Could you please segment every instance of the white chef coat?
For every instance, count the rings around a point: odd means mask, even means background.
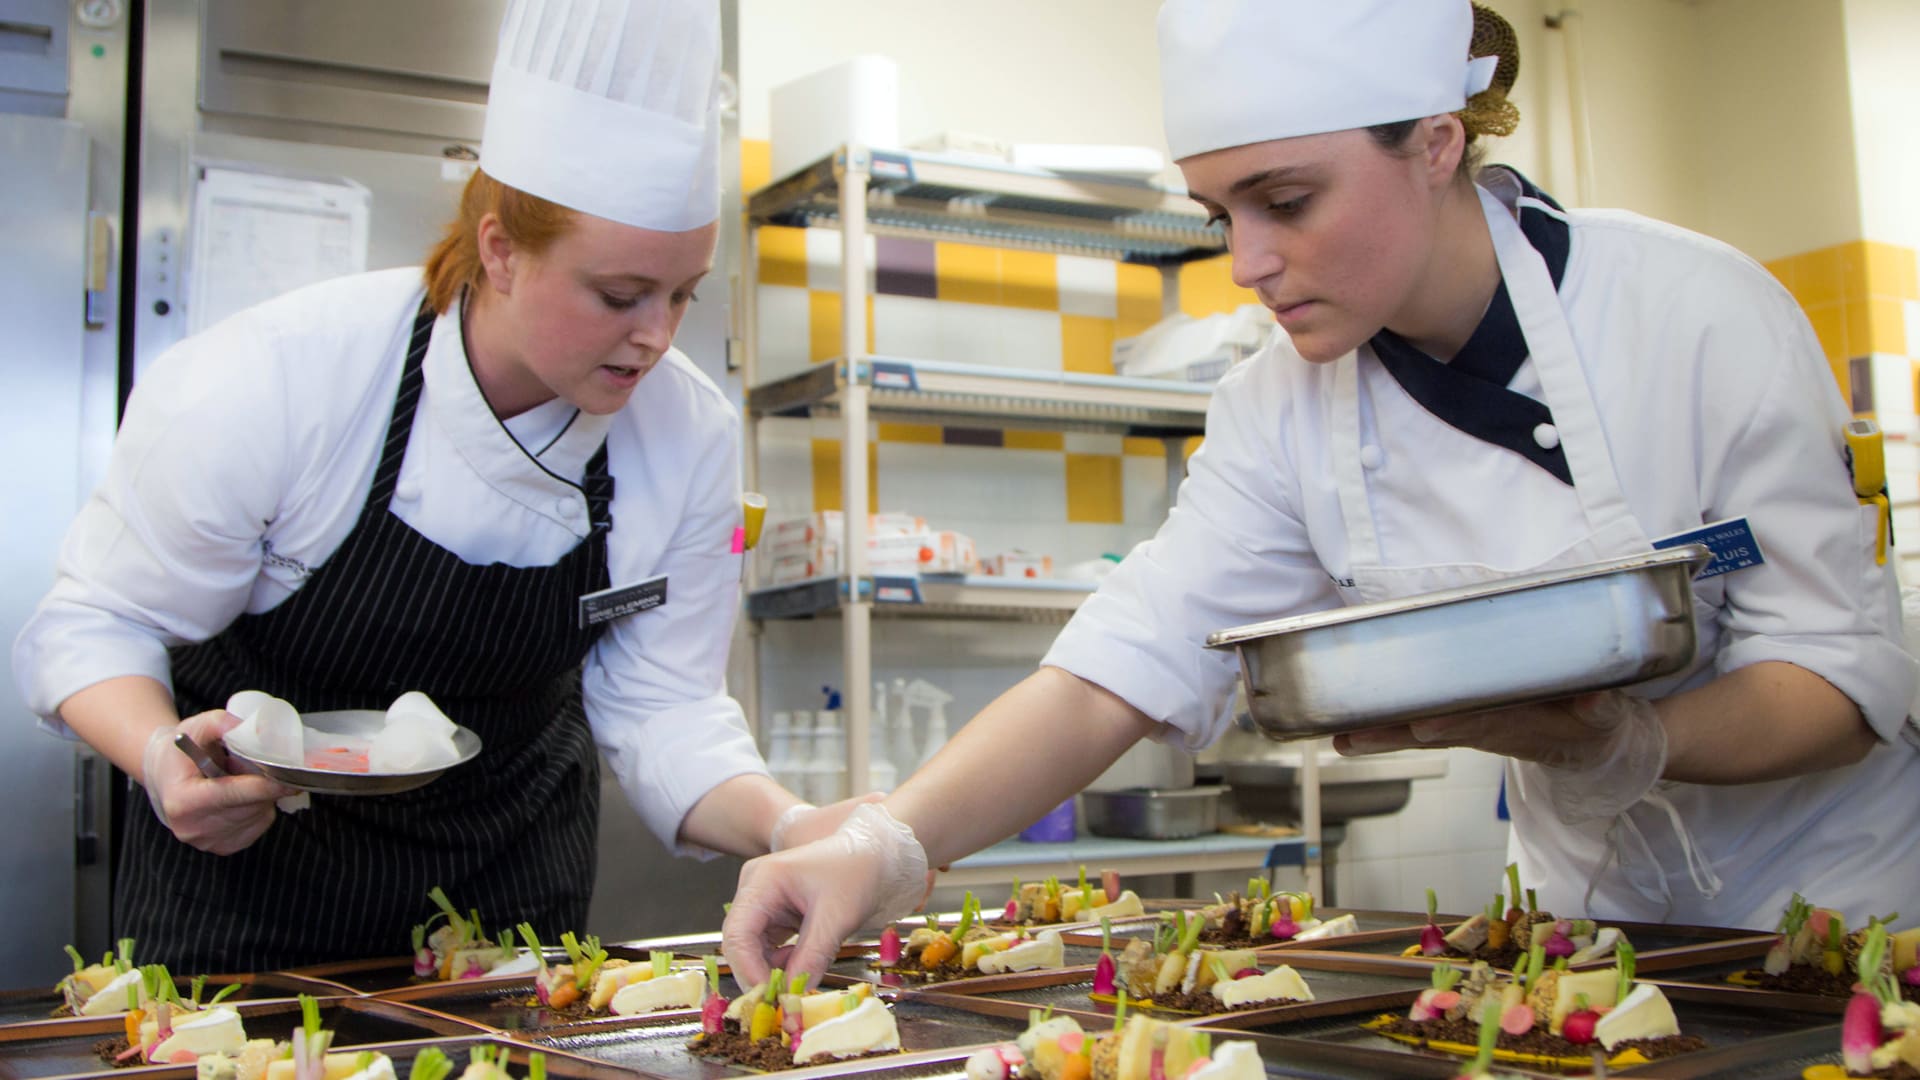
[[[1725,887],[1710,901],[1689,886],[1673,829],[1643,827],[1672,888],[1675,919],[1709,924],[1771,926],[1792,890],[1816,890],[1820,903],[1859,911],[1920,889],[1920,757],[1900,737],[1916,682],[1915,664],[1902,649],[1892,568],[1873,564],[1875,518],[1855,502],[1842,457],[1841,427],[1848,418],[1816,341],[1794,302],[1763,269],[1723,244],[1621,211],[1571,212],[1571,252],[1560,296],[1622,493],[1645,535],[1660,538],[1732,516],[1749,519],[1767,564],[1695,583],[1701,661],[1695,670],[1644,689],[1657,697],[1762,660],[1785,660],[1821,675],[1856,702],[1884,743],[1854,767],[1774,783],[1737,786],[1661,785]],[[1197,747],[1219,736],[1237,669],[1232,654],[1202,647],[1211,630],[1356,602],[1330,443],[1339,366],[1358,365],[1360,459],[1377,540],[1389,565],[1472,563],[1513,570],[1546,562],[1585,526],[1574,491],[1524,457],[1454,430],[1413,401],[1366,348],[1333,364],[1308,364],[1277,330],[1266,349],[1222,380],[1176,508],[1155,537],[1135,550],[1066,627],[1044,660],[1111,690]],[[1568,912],[1581,908],[1586,880],[1565,873],[1541,884],[1543,903]],[[1658,918],[1627,888],[1596,893],[1596,916]],[[1509,386],[1539,398],[1539,378],[1529,358]],[[1494,190],[1511,208],[1518,187],[1493,172]],[[1515,853],[1527,870],[1526,836],[1516,827]]]
[[[56,709],[72,693],[110,677],[140,673],[171,686],[167,647],[211,639],[241,614],[267,612],[289,597],[345,541],[368,495],[423,287],[418,267],[351,276],[314,285],[245,311],[166,351],[134,389],[105,480],[76,517],[60,550],[55,584],[14,642],[15,677],[45,727],[64,734]],[[739,601],[740,557],[729,552],[740,517],[740,417],[721,392],[681,352],[668,351],[617,414],[596,418],[557,399],[502,423],[487,405],[468,366],[457,308],[437,319],[424,363],[424,388],[391,509],[412,528],[470,563],[549,566],[587,537],[591,525],[579,483],[604,438],[615,486],[607,548],[613,586],[668,576],[667,604],[611,622],[584,662],[585,715],[631,803],[662,842],[684,854],[705,854],[675,841],[686,812],[715,785],[736,775],[767,773],[739,706],[724,691],[725,664]]]

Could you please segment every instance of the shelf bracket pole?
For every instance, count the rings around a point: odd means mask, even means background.
[[[868,487],[868,411],[870,386],[856,374],[867,360],[867,203],[871,169],[871,154],[865,146],[848,143],[838,193],[842,249],[842,353],[847,362],[842,388],[842,495],[844,530],[842,557],[844,572],[852,583],[867,577]],[[842,701],[846,720],[848,794],[865,794],[870,786],[869,770],[871,707],[871,596],[863,598],[856,587],[844,601],[842,625],[843,669]]]

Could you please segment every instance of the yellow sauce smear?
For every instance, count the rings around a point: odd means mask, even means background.
[[[1474,1058],[1480,1052],[1478,1047],[1462,1043],[1434,1040],[1424,1040],[1415,1036],[1389,1032],[1381,1029],[1399,1018],[1390,1014],[1385,1014],[1359,1025],[1381,1036],[1411,1045],[1424,1045],[1428,1048],[1467,1058]],[[1565,1069],[1589,1066],[1593,1063],[1590,1056],[1560,1056],[1533,1054],[1500,1049],[1496,1047],[1492,1053],[1495,1060],[1512,1064],[1548,1066]],[[1613,1055],[1606,1060],[1610,1068],[1647,1063],[1651,1060],[1636,1049],[1629,1049]]]

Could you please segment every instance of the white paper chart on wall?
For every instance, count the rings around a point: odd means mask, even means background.
[[[304,177],[211,165],[201,168],[194,199],[189,257],[188,331],[195,333],[238,311],[300,287],[337,276],[366,270],[371,193],[364,185],[341,177]]]

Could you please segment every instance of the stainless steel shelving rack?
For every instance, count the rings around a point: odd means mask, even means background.
[[[841,576],[748,591],[753,656],[743,697],[749,715],[758,719],[761,620],[838,615],[842,626],[843,693],[851,788],[865,791],[871,709],[871,620],[876,616],[1064,621],[1090,590],[1062,582],[1011,582],[975,577],[874,578],[866,568],[868,420],[1110,433],[1166,440],[1170,499],[1184,473],[1183,440],[1201,433],[1211,389],[1155,380],[1030,371],[869,354],[864,319],[855,314],[842,319],[842,355],[785,378],[758,381],[756,301],[760,226],[832,227],[840,230],[842,312],[861,313],[867,300],[866,235],[903,236],[1107,258],[1160,268],[1163,311],[1179,310],[1177,270],[1184,263],[1224,253],[1224,238],[1184,195],[1131,179],[1055,174],[929,154],[880,151],[849,145],[749,196],[742,277],[747,485],[758,486],[758,420],[773,416],[838,418],[842,433],[843,561]],[[1307,851],[1317,850],[1317,791],[1302,794],[1311,806]]]

